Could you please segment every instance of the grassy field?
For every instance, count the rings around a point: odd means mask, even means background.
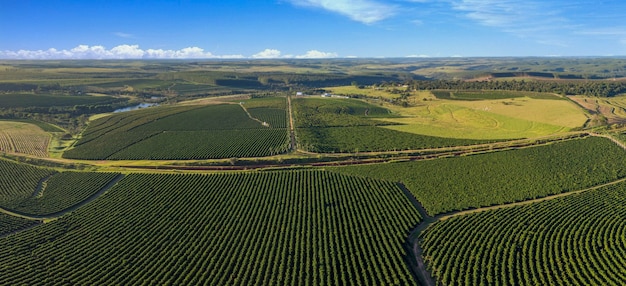
[[[426,96],[419,99],[409,98],[412,107],[402,107],[391,105],[385,106],[402,117],[384,119],[384,121],[400,124],[384,127],[390,129],[412,133],[434,136],[458,138],[479,139],[505,139],[538,137],[566,131],[583,126],[587,118],[584,111],[571,102],[558,98],[554,100],[523,97],[494,100],[473,100],[469,101],[451,100],[425,100]]]

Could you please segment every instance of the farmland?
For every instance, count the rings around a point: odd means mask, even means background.
[[[41,183],[41,188],[38,188],[33,195],[23,200],[13,202],[5,206],[11,210],[30,215],[48,215],[60,212],[80,203],[86,200],[104,188],[109,183],[113,181],[119,174],[113,173],[64,172],[53,175]]]
[[[384,126],[399,124],[390,122],[401,117],[387,108],[360,101],[348,99],[318,98],[297,98],[294,102],[294,114],[298,129],[297,134],[300,146],[303,150],[324,153],[342,153],[370,151],[385,151],[418,149],[476,144],[492,142],[495,140],[480,140],[448,138],[415,134],[382,128]]]
[[[6,206],[6,205],[32,196],[36,189],[40,181],[55,173],[53,170],[34,167],[29,165],[19,164],[8,160],[0,159],[0,170],[2,170],[2,175],[0,178],[0,206]]]
[[[39,224],[38,221],[29,220],[13,216],[0,213],[0,238],[9,235],[14,232],[28,228]]]
[[[596,66],[575,60],[509,62],[502,59],[440,60],[379,59],[216,61],[114,61],[6,62],[0,72],[0,124],[0,285],[134,285],[138,284],[209,285],[551,285],[567,284],[624,285],[624,195],[626,191],[626,130],[623,125],[622,83],[618,80],[604,81],[601,70],[589,76]],[[113,110],[148,102],[152,107],[118,113]],[[508,68],[542,67],[543,71],[506,72]],[[597,60],[596,65],[614,66],[622,61]],[[569,63],[572,68],[555,67],[556,63]]]
[[[396,123],[385,128],[406,132],[432,136],[473,139],[503,139],[530,138],[565,132],[582,127],[586,122],[588,118],[584,111],[579,108],[573,103],[560,97],[549,95],[538,96],[532,93],[508,92],[492,93],[494,92],[474,93],[467,92],[462,95],[473,100],[463,100],[444,98],[421,97],[422,99],[408,97],[411,106],[405,108],[390,106],[391,111],[404,115],[399,118],[384,119],[387,122]]]
[[[145,110],[141,112],[116,114],[98,119],[89,126],[74,148],[63,154],[66,158],[131,160],[146,159],[199,159],[266,156],[287,152],[286,109],[275,108],[276,104],[272,99],[265,105],[256,102],[256,107],[250,108],[248,113],[257,117],[249,117],[243,107],[238,104],[174,107],[164,107],[153,110]]]
[[[411,228],[419,222],[419,216],[408,200],[393,183],[316,171],[293,171],[250,174],[191,175],[129,175],[100,199],[68,216],[19,235],[4,238],[0,272],[0,283],[29,284],[33,282],[83,284],[135,284],[148,279],[154,283],[195,284],[201,281],[214,285],[225,284],[337,284],[357,281],[364,284],[411,284],[415,282],[402,258],[406,254],[401,244]],[[93,269],[100,269],[95,276]]]
[[[623,149],[606,138],[591,138],[574,140],[537,147],[469,156],[465,156],[423,161],[342,167],[335,170],[343,173],[389,179],[403,183],[425,207],[429,214],[434,215],[453,211],[531,199],[557,193],[577,190],[612,181],[626,176],[626,169],[621,168],[626,162],[626,154]]]
[[[49,146],[51,136],[39,127],[35,125],[24,122],[18,122],[0,121],[0,152],[9,152],[22,153],[42,157],[46,157],[48,154],[48,144]]]
[[[420,238],[420,243],[424,249],[424,257],[437,280],[444,284],[468,285],[489,284],[552,285],[563,284],[596,285],[620,285],[626,283],[624,249],[625,242],[624,235],[626,229],[624,224],[626,183],[613,185],[566,197],[529,205],[509,208],[452,218],[433,224]]]

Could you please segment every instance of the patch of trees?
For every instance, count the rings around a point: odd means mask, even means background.
[[[128,106],[128,100],[124,99],[119,101],[105,104],[93,105],[56,106],[36,106],[22,107],[0,108],[0,118],[5,119],[33,119],[58,125],[73,133],[79,132],[88,119],[89,115],[94,114],[110,112]]]
[[[408,83],[411,90],[431,90],[438,89],[461,90],[508,90],[538,92],[549,92],[564,95],[583,95],[603,97],[609,97],[624,93],[626,93],[626,83],[618,82],[595,82],[591,81],[578,83],[574,82],[532,81],[517,80],[507,81],[481,81],[475,82],[439,80],[435,81],[412,81]]]
[[[434,90],[438,89],[457,90],[505,90],[555,93],[563,95],[583,95],[601,97],[610,97],[626,93],[626,82],[610,81],[589,81],[579,82],[569,81],[565,82],[549,81],[530,81],[520,80],[498,81],[475,81],[471,82],[458,80],[438,80],[432,81],[412,80],[405,83],[409,86],[409,90]]]

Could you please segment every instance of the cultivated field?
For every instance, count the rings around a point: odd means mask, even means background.
[[[6,121],[0,120],[0,152],[6,152],[21,153],[41,157],[46,157],[48,154],[48,146],[50,142],[51,135],[46,132],[36,125],[24,122]]]
[[[626,100],[626,83],[597,79],[616,76],[623,59],[450,59],[375,59],[219,61],[21,61],[0,63],[0,226],[0,285],[414,285],[625,285],[626,183]],[[148,102],[159,106],[121,113],[113,110]],[[324,93],[350,95],[357,98],[321,98]]]
[[[288,134],[286,128],[286,112],[283,104],[279,103],[274,99],[269,100],[260,100],[245,102],[241,104],[228,104],[201,106],[165,107],[152,108],[138,112],[121,113],[97,119],[89,126],[73,149],[64,153],[64,158],[130,160],[153,159],[163,160],[172,159],[216,159],[223,158],[268,156],[286,152],[288,148]]]
[[[476,155],[421,161],[342,167],[332,170],[343,173],[403,182],[431,216],[454,211],[526,200],[590,187],[622,178],[626,176],[626,169],[620,167],[626,163],[626,152],[619,146],[607,139],[594,137],[585,139],[577,139],[543,146]]]
[[[586,109],[592,114],[596,114],[602,116],[608,124],[621,124],[626,123],[626,97],[622,96],[610,98],[598,98],[583,96],[573,96],[571,99]]]
[[[390,182],[342,175],[319,171],[290,171],[248,174],[194,175],[128,175],[103,197],[65,217],[14,236],[5,237],[1,242],[4,250],[0,255],[0,284],[31,284],[41,280],[51,284],[135,284],[149,280],[155,283],[229,285],[272,284],[415,284],[414,279],[405,261],[406,250],[401,246],[409,232],[420,220],[418,213],[398,187]]]
[[[625,200],[626,186],[624,182],[595,190],[539,203],[456,217],[435,223],[421,234],[420,243],[424,250],[424,259],[434,277],[441,283],[448,285],[494,285],[498,284],[539,285],[623,285],[626,281],[626,225],[623,220],[626,215]]]

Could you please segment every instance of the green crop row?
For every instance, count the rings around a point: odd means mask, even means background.
[[[386,179],[404,183],[431,215],[454,211],[542,197],[547,195],[582,189],[621,178],[626,176],[626,152],[608,139],[593,137],[586,139],[572,140],[545,146],[498,152],[479,155],[463,156],[433,160],[344,167],[333,169],[343,173]]]
[[[163,118],[195,109],[192,107],[186,107],[170,107],[154,108],[114,114],[106,117],[100,118],[91,122],[87,128],[83,133],[81,139],[75,144],[78,146],[89,142],[98,139],[102,140],[106,137],[114,136],[116,134],[128,131],[143,125],[151,123]]]
[[[69,107],[79,105],[85,106],[96,105],[106,105],[126,101],[128,99],[122,99],[106,96],[80,96],[58,95],[28,94],[0,94],[0,108],[26,108],[37,107],[41,108],[56,107]]]
[[[250,111],[252,116],[269,123],[268,127],[249,117],[241,106],[234,104],[225,104],[200,107],[157,108],[113,115],[96,120],[88,128],[74,147],[63,154],[64,158],[97,160],[106,159],[197,159],[266,156],[282,153],[288,150],[285,110],[270,108],[254,108]]]
[[[8,235],[14,232],[38,225],[40,222],[38,221],[25,219],[11,216],[0,213],[0,237]]]
[[[435,223],[421,235],[420,242],[427,265],[436,280],[443,285],[626,285],[626,183],[621,183],[596,190],[534,204],[456,217]]]
[[[495,140],[479,140],[447,138],[407,133],[374,126],[357,126],[355,127],[306,128],[299,128],[297,132],[300,148],[311,152],[328,153],[343,153],[377,151],[395,151],[456,146],[478,144],[492,142]]]
[[[288,123],[287,122],[287,114],[286,110],[282,109],[270,108],[252,108],[247,110],[252,117],[257,119],[268,124],[267,127],[274,128],[287,128]]]
[[[407,285],[416,283],[405,261],[407,253],[402,245],[411,230],[420,220],[417,211],[396,185],[390,182],[317,171],[290,171],[238,174],[193,175],[129,174],[102,197],[67,216],[20,233],[0,238],[0,285],[37,284],[112,285],[161,284],[184,285],[337,285],[341,284],[378,285]]]
[[[211,105],[190,110],[159,118],[153,121],[134,128],[133,131],[188,131],[211,130],[246,129],[253,129],[264,128],[261,124],[249,118],[242,108],[238,105],[234,104],[226,105]]]
[[[0,158],[0,206],[6,206],[11,203],[25,199],[33,195],[41,181],[54,174],[54,170],[39,168],[28,165],[16,163],[6,160]]]
[[[251,129],[247,130],[224,130],[202,131],[178,131],[161,133],[129,146],[106,158],[116,160],[132,160],[151,159],[156,160],[173,159],[210,159],[240,157],[251,157],[270,156],[286,152],[289,148],[288,141],[288,133],[286,129]]]
[[[319,127],[356,126],[390,125],[391,123],[374,120],[376,118],[392,116],[389,110],[382,107],[370,104],[362,101],[350,99],[322,98],[295,98],[292,102],[294,115],[295,125],[300,128]]]
[[[119,174],[113,173],[75,172],[63,172],[54,175],[45,182],[44,187],[33,196],[21,201],[13,203],[8,207],[12,210],[18,211],[24,213],[38,215],[46,215],[56,213],[67,209],[89,198],[104,188],[107,184],[115,179]]]

